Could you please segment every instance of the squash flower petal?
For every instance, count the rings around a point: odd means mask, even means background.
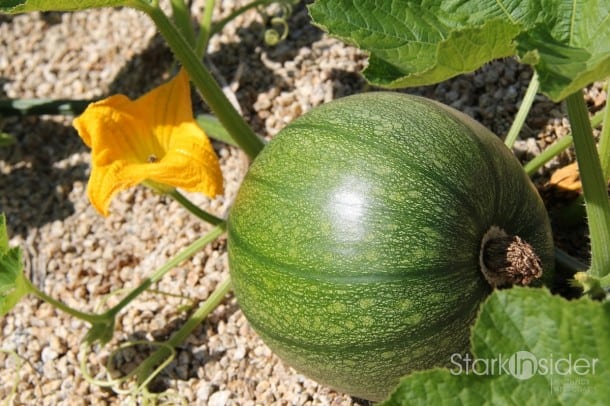
[[[92,151],[92,167],[87,189],[88,197],[95,208],[106,217],[112,197],[118,192],[146,181],[177,187],[192,192],[201,192],[212,198],[223,192],[223,181],[218,159],[206,134],[195,122],[192,112],[189,79],[183,68],[176,77],[133,101],[123,95],[115,95],[89,105],[82,115],[75,119],[73,123],[83,141]]]

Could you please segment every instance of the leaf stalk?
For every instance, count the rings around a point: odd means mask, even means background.
[[[263,148],[265,144],[261,137],[257,136],[241,116],[231,104],[210,72],[202,62],[194,50],[167,17],[161,9],[146,4],[138,3],[138,9],[146,13],[153,21],[179,61],[187,71],[193,83],[207,104],[215,114],[231,136],[239,146],[250,158],[254,158]]]
[[[512,148],[525,122],[526,118],[530,111],[534,101],[540,85],[537,72],[534,71],[523,99],[509,131],[505,139],[505,144],[508,148]]]
[[[607,183],[603,176],[600,158],[597,151],[582,90],[569,95],[566,99],[569,117],[572,128],[573,138],[582,185],[588,219],[591,245],[591,267],[588,272],[593,277],[603,277],[610,273],[610,203],[608,199]]]

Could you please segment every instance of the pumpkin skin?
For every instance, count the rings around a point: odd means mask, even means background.
[[[429,99],[389,92],[373,92],[342,98],[316,108],[289,124],[268,144],[251,165],[230,212],[228,224],[228,252],[231,277],[236,298],[249,323],[271,349],[296,370],[321,383],[354,396],[375,401],[386,398],[401,377],[413,371],[449,364],[451,355],[468,351],[471,326],[481,303],[492,290],[480,271],[479,258],[482,236],[494,225],[529,242],[540,258],[545,274],[544,279],[549,281],[554,267],[553,245],[549,221],[543,203],[518,161],[497,137],[468,116]]]

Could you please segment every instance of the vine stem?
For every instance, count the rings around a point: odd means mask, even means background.
[[[4,353],[12,357],[15,361],[15,367],[16,371],[11,388],[10,392],[6,396],[5,400],[3,404],[7,406],[15,404],[13,402],[14,398],[17,393],[17,389],[19,385],[20,381],[20,375],[19,373],[23,365],[23,360],[16,351],[12,350],[4,349],[0,349],[0,353]]]
[[[582,91],[578,91],[568,96],[566,100],[578,165],[582,183],[589,228],[591,245],[591,267],[588,272],[593,277],[602,278],[610,273],[610,204],[607,191],[607,183],[603,176],[600,159],[597,150]]]
[[[212,35],[217,33],[221,31],[227,24],[238,16],[249,10],[260,6],[264,6],[277,1],[278,0],[256,0],[249,3],[234,11],[229,15],[212,26],[210,34]]]
[[[201,325],[203,321],[222,301],[229,292],[231,288],[231,282],[229,277],[217,286],[212,293],[189,318],[181,328],[177,331],[164,343],[165,345],[160,347],[138,366],[137,371],[144,373],[138,377],[140,384],[147,379],[149,371],[172,354],[173,349],[185,340],[197,326]]]
[[[573,257],[564,251],[556,247],[555,248],[555,258],[557,262],[562,266],[568,269],[573,273],[587,271],[588,266],[576,258]]]
[[[228,276],[224,281],[219,284],[212,293],[199,307],[179,330],[173,334],[167,342],[168,345],[175,347],[184,341],[192,332],[197,326],[201,325],[203,321],[222,301],[229,292],[231,288],[231,281]]]
[[[139,0],[133,6],[146,13],[151,18],[179,61],[187,71],[192,81],[206,102],[238,145],[250,158],[254,158],[263,148],[265,144],[263,140],[257,136],[231,104],[212,75],[202,62],[194,50],[167,17],[161,9]]]
[[[212,25],[212,10],[216,0],[206,0],[206,3],[202,20],[200,25],[201,33],[197,41],[196,49],[196,53],[202,57],[205,53],[209,39],[213,35],[219,33],[226,25],[240,15],[251,9],[261,6],[265,6],[274,3],[285,3],[281,0],[255,0],[239,8],[223,19]]]
[[[73,308],[43,292],[30,282],[28,278],[24,278],[25,283],[29,292],[44,301],[50,304],[56,308],[74,317],[92,324],[100,324],[112,319],[105,314],[98,314],[82,312]]]
[[[170,270],[195,254],[208,244],[216,239],[224,232],[226,227],[224,222],[218,225],[205,235],[196,240],[185,248],[179,253],[166,262],[165,264],[155,271],[152,275],[126,295],[119,303],[104,313],[109,317],[113,317],[136,297],[147,289],[159,280]]]
[[[547,148],[540,154],[524,165],[524,169],[529,176],[533,176],[537,170],[572,144],[573,138],[571,134],[567,134],[557,141],[554,144]],[[603,112],[598,112],[590,119],[591,127],[596,127],[602,123],[603,116]],[[600,140],[600,156],[602,155],[601,142]],[[610,156],[610,150],[606,152]],[[605,120],[605,122],[610,122],[609,120]],[[605,129],[608,126],[604,126]],[[609,136],[605,138],[610,138]]]
[[[159,268],[148,278],[138,286],[128,293],[118,304],[101,314],[81,312],[50,296],[39,289],[26,278],[24,279],[28,292],[32,294],[62,311],[74,317],[82,320],[88,322],[93,325],[98,324],[106,324],[114,319],[116,315],[136,297],[145,291],[153,284],[162,278],[167,272],[194,255],[204,247],[224,233],[226,226],[224,220],[219,220],[222,222],[209,232],[189,245]]]
[[[212,35],[212,21],[213,13],[215,5],[215,0],[206,0],[204,8],[204,12],[200,24],[200,32],[196,42],[195,51],[199,57],[203,57],[206,53],[211,35]]]
[[[534,71],[523,99],[509,131],[505,139],[505,144],[508,148],[512,148],[525,122],[525,120],[529,112],[534,101],[539,88],[539,83],[537,71]]]

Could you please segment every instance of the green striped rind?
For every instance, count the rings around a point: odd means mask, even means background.
[[[229,218],[228,245],[231,274],[237,299],[248,320],[271,348],[297,370],[322,383],[363,398],[379,401],[408,371],[447,364],[452,353],[466,351],[470,328],[480,303],[490,290],[479,270],[478,260],[481,237],[494,224],[532,244],[542,259],[546,273],[553,271],[553,250],[549,224],[543,204],[519,164],[502,142],[480,125],[457,112],[432,101],[402,94],[379,92],[347,97],[314,109],[283,129],[255,160],[240,189]]]

